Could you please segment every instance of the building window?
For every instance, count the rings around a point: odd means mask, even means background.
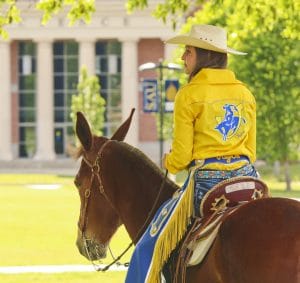
[[[18,77],[19,99],[19,157],[33,157],[36,149],[36,113],[35,109],[36,103],[36,46],[33,42],[27,41],[20,41],[18,44]]]
[[[97,41],[96,44],[96,75],[98,76],[101,88],[100,91],[102,97],[106,100],[105,121],[104,134],[107,136],[111,136],[115,131],[119,125],[121,121],[121,43],[117,41]]]
[[[54,75],[54,111],[55,127],[54,131],[55,149],[56,154],[61,155],[66,155],[67,144],[73,141],[74,137],[73,126],[70,116],[71,102],[71,97],[76,91],[78,80],[78,43],[74,41],[58,41],[53,44]]]

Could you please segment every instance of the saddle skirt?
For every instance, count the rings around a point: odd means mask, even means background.
[[[186,246],[188,250],[186,260],[188,266],[192,266],[201,263],[214,241],[218,233],[220,227],[225,218],[243,204],[256,199],[269,197],[268,188],[266,184],[257,178],[246,176],[241,176],[222,181],[211,189],[204,197],[200,206],[200,210],[201,218],[196,219],[196,223],[188,234],[185,240]]]

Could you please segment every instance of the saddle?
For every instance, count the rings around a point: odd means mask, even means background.
[[[173,269],[174,278],[172,279],[172,283],[184,283],[185,281],[186,267],[200,264],[209,250],[217,235],[219,228],[226,217],[242,205],[249,202],[257,199],[269,197],[269,193],[267,185],[257,178],[246,176],[241,176],[222,181],[211,189],[204,197],[200,206],[200,213],[201,217],[194,218],[184,239],[179,246],[176,253],[177,254],[175,262],[173,264],[175,271]]]

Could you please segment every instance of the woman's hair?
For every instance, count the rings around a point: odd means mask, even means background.
[[[194,69],[191,73],[189,77],[189,82],[201,69],[205,68],[224,69],[227,67],[227,53],[222,53],[214,51],[194,47],[196,51],[197,60],[196,65]]]

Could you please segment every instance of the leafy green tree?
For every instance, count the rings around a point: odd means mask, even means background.
[[[251,28],[254,33],[258,27],[259,31],[263,28],[267,29],[272,28],[280,18],[284,25],[284,34],[289,37],[299,39],[300,22],[299,20],[300,0],[276,0],[272,1],[256,0],[240,0],[234,2],[235,6],[234,10],[237,10],[246,17],[242,18],[235,17],[237,20],[242,22],[245,18],[251,22]],[[204,5],[208,3],[217,11],[226,6],[225,0],[164,0],[156,5],[153,12],[153,16],[166,22],[171,21],[174,27],[181,23],[188,15],[192,15]],[[36,8],[43,12],[42,22],[45,24],[53,15],[64,9],[68,9],[68,17],[71,24],[81,19],[88,23],[90,21],[92,14],[95,10],[95,0],[41,0],[36,2]],[[16,4],[17,0],[0,0],[0,35],[4,38],[8,36],[4,29],[5,26],[12,23],[17,23],[21,21],[20,11]],[[148,6],[148,0],[123,0],[129,13],[131,13],[138,9],[142,9]],[[224,13],[232,13],[229,10]]]
[[[290,38],[299,38],[300,23],[299,18],[300,4],[300,0],[276,0],[272,1],[256,0],[244,0],[232,1],[232,5],[228,6],[228,1],[224,0],[165,0],[160,3],[158,3],[154,9],[153,14],[156,18],[163,20],[164,22],[171,21],[174,27],[180,23],[182,23],[182,18],[188,16],[193,16],[195,11],[202,9],[202,7],[208,4],[218,13],[219,11],[231,16],[231,20],[237,20],[238,22],[245,23],[245,19],[250,22],[248,28],[254,32],[257,30],[267,29],[272,29],[277,22],[279,20],[283,22],[283,33]],[[137,9],[142,9],[148,6],[148,0],[127,0],[127,9],[131,12]],[[234,15],[230,14],[235,11],[239,12]],[[222,10],[227,7],[229,10]],[[241,19],[240,15],[244,15]]]
[[[89,24],[92,15],[95,10],[95,0],[41,0],[36,2],[35,8],[43,13],[42,20],[42,24],[46,24],[53,16],[58,13],[62,10],[67,9],[68,11],[67,16],[69,20],[70,25],[73,25],[76,21],[81,20]],[[22,22],[21,12],[17,5],[17,0],[0,0],[0,37],[7,39],[9,35],[4,27],[10,24]]]
[[[8,37],[8,34],[4,27],[8,25],[13,23],[17,23],[21,21],[20,12],[20,11],[16,6],[16,0],[10,0],[6,1],[4,0],[0,0],[0,39],[1,37],[5,39],[9,38]]]
[[[36,5],[37,9],[42,11],[43,13],[42,23],[45,24],[51,19],[54,14],[56,14],[64,8],[67,7],[68,11],[68,18],[70,22],[70,25],[72,25],[79,20],[84,20],[88,24],[91,20],[92,13],[95,12],[95,0],[40,0]]]
[[[267,33],[262,33],[251,39],[250,37],[246,38],[247,44],[244,49],[249,52],[247,60],[238,61],[234,60],[232,66],[237,72],[240,78],[248,83],[256,97],[257,101],[257,142],[258,146],[257,151],[259,157],[269,161],[280,161],[280,164],[284,166],[285,172],[286,185],[287,190],[291,190],[291,179],[289,169],[289,163],[297,160],[299,151],[300,139],[300,93],[298,84],[299,80],[299,65],[300,57],[298,51],[300,47],[299,42],[292,39],[281,37],[281,30],[280,23],[277,28]]]
[[[79,111],[83,112],[88,121],[90,122],[93,133],[97,135],[103,135],[102,131],[104,123],[105,100],[100,94],[100,87],[99,82],[97,76],[89,76],[85,67],[82,67],[80,74],[80,78],[79,82],[77,86],[77,94],[72,95],[71,107],[71,111],[70,115],[75,128],[76,120],[76,113]]]

